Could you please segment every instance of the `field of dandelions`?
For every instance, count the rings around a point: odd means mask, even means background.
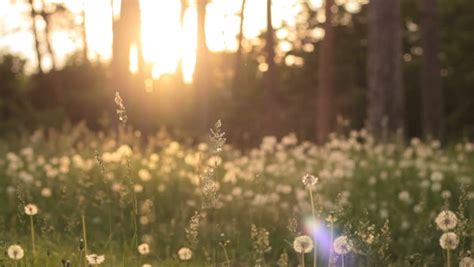
[[[76,267],[97,266],[347,266],[423,266],[474,267],[471,251],[474,247],[474,143],[466,142],[442,146],[437,141],[423,142],[415,138],[408,143],[378,143],[365,131],[353,131],[345,135],[334,135],[322,146],[299,141],[292,133],[282,138],[265,137],[259,147],[243,151],[225,143],[225,126],[219,122],[211,129],[209,142],[197,144],[185,138],[177,140],[163,132],[145,137],[129,125],[122,100],[117,96],[117,112],[121,123],[118,128],[107,132],[93,132],[81,124],[74,126],[69,125],[60,130],[40,129],[0,141],[0,251],[0,266]]]

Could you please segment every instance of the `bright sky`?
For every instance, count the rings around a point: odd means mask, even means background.
[[[184,26],[181,30],[179,21],[180,5],[180,0],[140,0],[142,27],[142,41],[145,60],[153,65],[153,77],[157,78],[164,73],[173,73],[176,69],[179,58],[183,58],[183,72],[187,82],[191,79],[195,61],[196,35],[196,22],[197,16],[194,1],[190,0],[190,6],[185,13]],[[112,37],[111,22],[111,0],[44,0],[48,3],[65,3],[68,9],[74,13],[77,26],[81,23],[80,13],[84,5],[86,13],[86,23],[89,59],[107,61],[111,58]],[[34,40],[31,31],[31,22],[27,0],[0,0],[0,50],[22,55],[29,59],[28,67],[32,70],[37,66],[34,49]],[[213,51],[234,51],[237,47],[236,37],[238,33],[241,0],[213,0],[208,4],[206,26],[207,42],[209,49]],[[256,37],[266,28],[266,0],[247,0],[244,25],[244,35],[248,40]],[[56,60],[61,66],[65,58],[81,48],[82,44],[80,31],[70,31],[57,27],[52,34],[53,47],[58,56]],[[297,15],[301,10],[300,0],[273,0],[273,24],[276,29],[284,22],[291,26],[295,24]],[[46,56],[41,64],[47,69],[51,67],[51,59]],[[120,0],[114,0],[114,14],[118,17]],[[321,0],[310,0],[312,6],[316,8],[321,6]],[[41,19],[37,19],[39,31],[44,28],[44,23]],[[357,4],[364,0],[338,0]],[[36,0],[35,4],[41,6],[41,1]],[[137,67],[132,65],[131,70]]]

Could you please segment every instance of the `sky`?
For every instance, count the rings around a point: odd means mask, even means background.
[[[182,56],[183,62],[184,79],[190,81],[194,68],[196,44],[196,24],[197,16],[194,1],[189,0],[190,6],[186,11],[182,30],[179,22],[180,0],[140,0],[143,50],[145,61],[153,65],[152,74],[155,79],[166,73],[173,73],[176,69],[178,61]],[[81,12],[84,7],[86,17],[86,25],[88,48],[88,57],[92,60],[97,60],[107,62],[111,58],[112,36],[112,13],[117,18],[120,14],[120,0],[44,0],[47,5],[51,3],[64,3],[69,10],[74,14],[72,19],[76,25],[80,25],[82,21]],[[30,10],[26,0],[0,0],[0,53],[6,51],[23,56],[28,59],[27,68],[31,71],[35,69],[37,65],[34,49],[34,41],[31,29],[32,22],[29,14]],[[241,0],[211,0],[207,7],[207,19],[206,23],[207,45],[211,51],[235,51],[237,47],[236,37],[239,29]],[[60,66],[64,64],[66,58],[82,47],[82,40],[79,31],[70,31],[62,29],[58,26],[54,30],[52,36],[52,45],[57,54],[56,61]],[[250,39],[257,37],[266,27],[266,0],[247,0],[247,5],[245,10],[244,31],[245,38]],[[279,28],[283,22],[290,26],[295,25],[297,14],[301,12],[300,0],[273,0],[272,10],[273,14],[272,22],[275,28]],[[43,59],[42,66],[48,70],[51,66],[51,59],[47,56]],[[321,0],[308,0],[314,9],[321,6]],[[45,25],[41,19],[37,18],[38,29],[41,33]],[[357,5],[362,0],[340,0],[348,4]],[[35,0],[35,6],[41,9],[41,0]],[[131,72],[136,70],[136,64],[130,64]],[[132,50],[130,57],[133,61],[136,57]],[[291,49],[287,45],[281,49]],[[115,6],[112,11],[112,1]]]

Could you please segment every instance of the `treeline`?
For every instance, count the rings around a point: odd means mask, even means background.
[[[474,133],[474,51],[473,18],[474,2],[467,0],[399,0],[395,1],[375,0],[325,0],[321,8],[316,8],[307,1],[302,1],[297,26],[284,25],[276,30],[272,24],[272,0],[267,0],[267,27],[260,37],[260,42],[250,42],[242,36],[246,1],[241,1],[240,32],[237,36],[238,48],[235,53],[215,53],[207,49],[205,24],[207,0],[196,0],[197,20],[197,53],[193,84],[183,83],[182,61],[174,74],[161,76],[159,80],[151,80],[151,66],[143,57],[140,28],[140,8],[138,0],[121,0],[121,16],[113,20],[113,50],[110,64],[91,63],[87,56],[87,34],[84,18],[80,23],[64,24],[60,26],[80,33],[83,39],[83,48],[62,68],[57,68],[56,57],[50,38],[53,26],[50,17],[58,14],[68,19],[70,15],[65,7],[59,4],[40,10],[29,0],[31,21],[45,20],[44,33],[38,33],[38,27],[32,23],[37,61],[48,54],[53,60],[52,69],[47,72],[39,65],[35,75],[26,75],[24,68],[25,61],[15,56],[3,55],[0,68],[0,113],[2,133],[22,128],[31,128],[41,125],[59,125],[66,119],[75,122],[85,119],[92,128],[108,127],[114,120],[113,94],[118,90],[123,97],[134,126],[146,132],[155,131],[161,127],[195,136],[203,135],[214,121],[222,119],[232,140],[241,144],[250,144],[263,135],[280,135],[295,131],[301,138],[324,142],[330,133],[365,127],[380,139],[417,136],[443,139],[472,137]],[[137,47],[138,71],[135,75],[129,72],[131,47]],[[190,2],[181,0],[181,23]],[[284,52],[278,47],[281,42],[291,43],[293,49]],[[292,34],[277,38],[276,32],[283,29]],[[360,10],[354,8],[354,2],[360,3]]]

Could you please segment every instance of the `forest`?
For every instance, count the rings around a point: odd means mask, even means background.
[[[474,1],[468,0],[0,0],[0,253],[0,267],[143,266],[316,266],[411,266],[474,267],[474,227]]]

